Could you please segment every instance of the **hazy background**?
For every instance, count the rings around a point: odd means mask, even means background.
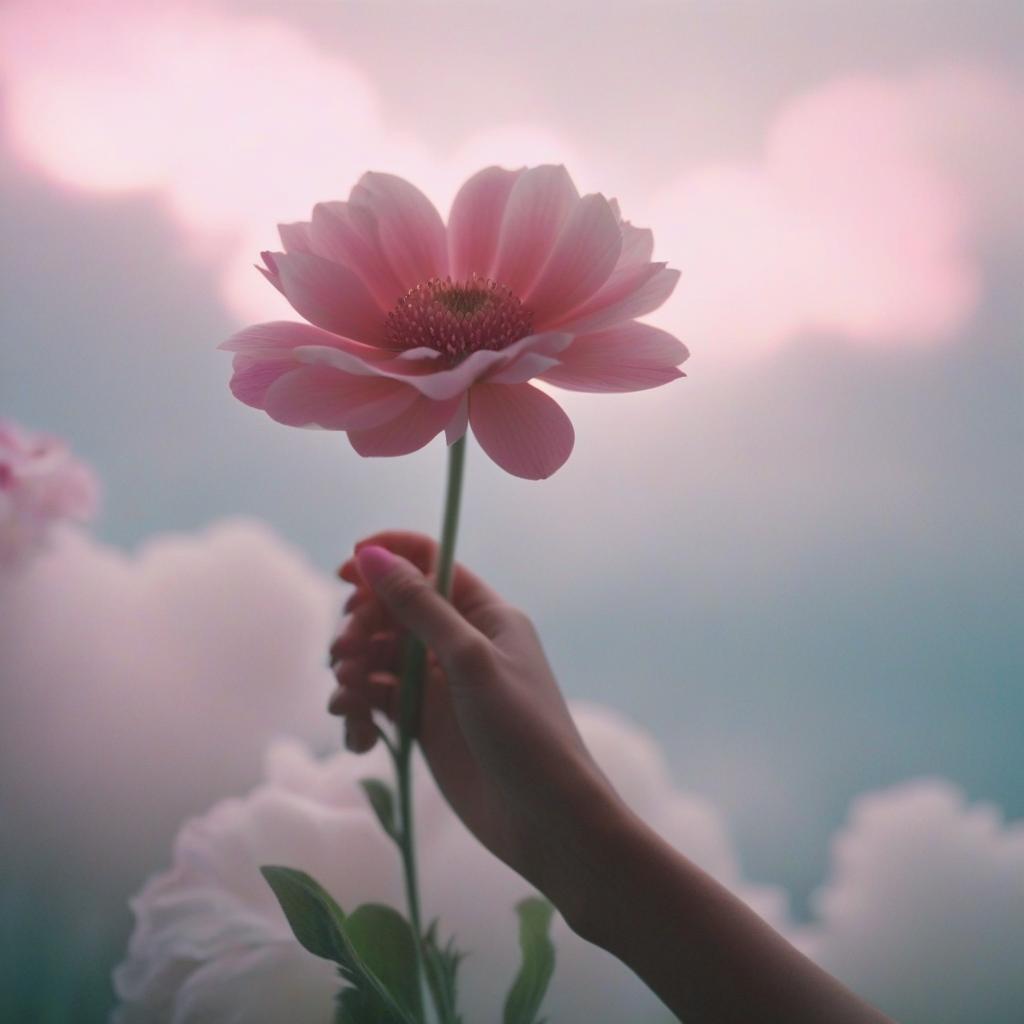
[[[60,831],[94,747],[72,748],[92,705],[87,700],[53,733],[64,694],[82,695],[73,648],[100,648],[124,670],[125,643],[180,669],[200,615],[142,644],[124,587],[154,587],[146,557],[108,551],[191,544],[208,561],[182,605],[207,597],[237,629],[239,651],[251,625],[285,620],[318,585],[317,622],[287,633],[308,675],[304,719],[278,691],[280,727],[326,745],[333,733],[313,712],[328,690],[315,648],[331,592],[324,577],[360,535],[382,525],[437,529],[444,461],[441,441],[402,461],[359,459],[341,435],[286,430],[228,395],[229,359],[213,346],[246,321],[291,315],[250,265],[280,220],[300,219],[320,199],[343,198],[363,169],[395,170],[419,184],[444,208],[460,181],[484,164],[564,160],[581,188],[618,196],[626,218],[654,229],[658,255],[683,271],[675,297],[650,320],[681,335],[692,351],[686,380],[647,395],[565,397],[578,432],[574,456],[549,482],[511,479],[471,449],[459,554],[534,615],[567,693],[621,709],[657,738],[677,785],[710,801],[725,818],[747,878],[787,889],[798,921],[828,869],[829,843],[857,794],[921,776],[942,776],[1014,820],[1024,815],[1024,466],[1024,199],[1024,11],[1018,3],[780,3],[338,2],[162,4],[0,3],[0,412],[66,437],[102,478],[106,498],[95,547],[64,554],[82,571],[33,585],[61,588],[75,645],[53,659],[47,617],[25,611],[17,652],[3,668],[0,803],[22,889],[46,890],[58,922],[76,885],[96,818]],[[197,778],[161,798],[159,759],[151,781],[162,813],[104,884],[128,892],[165,861],[176,820],[252,783],[272,716],[246,733],[247,754],[182,769]],[[239,515],[260,519],[258,559],[283,541],[310,559],[296,596],[258,594],[273,605],[245,613],[253,580],[227,576],[205,537],[160,539]],[[111,897],[82,925],[107,935],[115,958],[128,915]],[[119,770],[133,775],[153,748],[134,738]],[[142,701],[117,733],[146,735]],[[112,603],[81,618],[74,609],[108,592]],[[225,533],[229,566],[253,565]],[[186,586],[173,558],[159,585]],[[170,600],[151,599],[152,623],[164,623]],[[275,663],[252,659],[271,694]],[[179,750],[203,748],[183,724]],[[226,657],[210,678],[243,673]],[[242,702],[225,698],[220,723]]]

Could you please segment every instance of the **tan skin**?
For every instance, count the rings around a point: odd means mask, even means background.
[[[338,686],[328,706],[346,721],[346,745],[358,754],[372,748],[378,737],[375,712],[393,719],[397,706],[397,665],[400,633],[411,630],[430,651],[419,740],[429,766],[451,808],[484,846],[551,899],[576,933],[621,958],[688,1024],[885,1024],[888,1020],[799,953],[734,896],[672,848],[629,810],[591,757],[574,724],[531,621],[463,566],[455,566],[450,604],[433,591],[427,573],[435,558],[436,544],[424,535],[390,530],[362,540],[338,573],[356,588],[345,608],[352,614],[330,650]]]

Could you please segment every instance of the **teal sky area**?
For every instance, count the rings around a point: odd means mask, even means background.
[[[573,395],[565,403],[577,426],[576,451],[563,471],[542,484],[514,480],[470,450],[461,554],[534,617],[567,693],[625,710],[658,736],[679,784],[709,797],[727,814],[750,878],[786,885],[800,908],[825,871],[829,841],[857,793],[922,775],[943,775],[1016,819],[1024,815],[1024,759],[1018,737],[1024,716],[1024,345],[1024,224],[1003,210],[1000,230],[972,229],[966,244],[980,283],[977,299],[944,338],[907,345],[897,336],[870,345],[837,329],[798,329],[764,350],[719,359],[714,336],[689,337],[688,379],[646,396]],[[66,437],[104,482],[100,537],[129,548],[162,531],[190,531],[225,516],[258,516],[328,572],[360,535],[385,524],[436,530],[445,453],[440,441],[401,461],[359,459],[341,435],[285,430],[228,394],[229,358],[214,346],[245,321],[222,287],[219,251],[186,244],[187,228],[159,189],[98,190],[64,181],[18,146],[7,115],[0,123],[0,397],[5,415]],[[687,168],[758,153],[766,124],[789,99],[848,73],[893,76],[957,62],[983,66],[1020,85],[1021,17],[1011,5],[851,5],[786,4],[792,18],[759,14],[749,5],[650,5],[610,8],[554,5],[547,33],[539,33],[539,12],[491,5],[397,5],[333,5],[223,4],[225,18],[278,17],[327,56],[347,61],[374,85],[383,123],[451,152],[492,120],[542,125],[583,155],[589,176],[656,190]]]

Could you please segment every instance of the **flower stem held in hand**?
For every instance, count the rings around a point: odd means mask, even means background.
[[[411,758],[418,730],[427,651],[419,639],[409,633],[400,688],[399,735],[395,758],[398,787],[400,823],[400,843],[410,923],[416,938],[417,973],[421,982],[421,993],[425,974],[416,858],[411,778]],[[449,596],[461,497],[466,440],[464,436],[449,447],[447,487],[438,559],[435,571],[436,588],[445,598]],[[443,1018],[446,1012],[439,1005],[438,1009]]]

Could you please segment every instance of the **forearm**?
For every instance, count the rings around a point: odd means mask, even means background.
[[[571,926],[585,938],[611,952],[639,975],[676,1015],[689,1024],[823,1024],[887,1024],[888,1018],[864,1003],[792,946],[736,897],[667,844],[625,809],[611,813],[595,839],[585,875],[590,886],[600,877],[599,890],[586,893],[568,891],[561,894]]]

